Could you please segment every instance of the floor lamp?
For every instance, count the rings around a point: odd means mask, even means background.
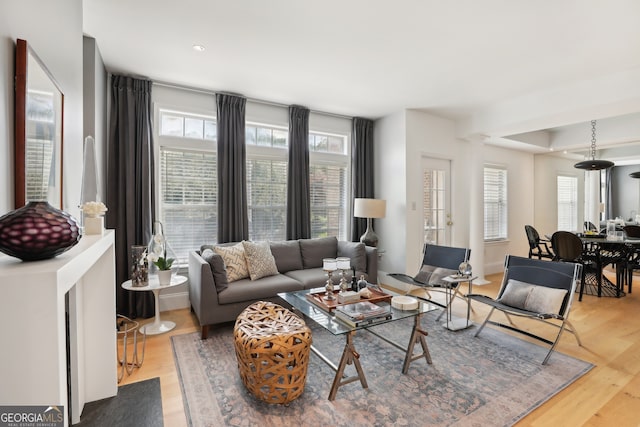
[[[365,233],[361,236],[360,241],[366,245],[369,246],[377,247],[378,241],[378,235],[373,231],[372,220],[374,218],[384,218],[386,213],[386,200],[362,198],[356,198],[354,201],[354,216],[360,218],[367,218],[367,228]]]

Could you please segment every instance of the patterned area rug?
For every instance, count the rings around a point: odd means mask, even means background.
[[[358,381],[342,386],[333,402],[327,400],[334,374],[333,370],[312,353],[305,390],[302,396],[288,405],[269,405],[258,400],[246,391],[237,371],[231,324],[213,328],[207,340],[200,340],[199,332],[171,337],[183,393],[185,410],[190,426],[387,426],[507,426],[513,424],[591,369],[592,364],[555,352],[545,366],[541,365],[546,349],[487,327],[477,338],[472,337],[477,326],[458,332],[448,331],[434,321],[438,311],[423,316],[423,326],[429,333],[427,341],[433,361],[431,366],[422,358],[412,362],[407,375],[401,373],[404,354],[394,347],[366,331],[358,332],[354,339],[369,387],[363,390]],[[313,330],[314,345],[337,363],[345,342],[344,336],[334,336],[308,321]],[[411,318],[374,327],[377,331],[400,343],[408,342],[412,324]],[[355,372],[353,366],[348,366],[348,375]]]

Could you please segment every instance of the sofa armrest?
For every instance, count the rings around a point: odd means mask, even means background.
[[[377,284],[378,280],[378,256],[377,247],[365,246],[366,256],[366,270],[369,283]]]
[[[189,296],[191,305],[202,327],[212,322],[210,313],[215,312],[215,307],[219,305],[217,292],[213,276],[210,265],[195,251],[189,252],[189,267],[188,271],[189,281]]]

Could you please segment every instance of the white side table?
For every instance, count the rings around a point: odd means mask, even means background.
[[[467,295],[472,293],[472,281],[478,277],[476,276],[448,276],[442,279],[450,285],[447,288],[447,294],[448,298],[446,310],[446,323],[442,325],[448,329],[454,331],[464,329],[470,327],[470,310],[471,308],[470,301],[467,297],[467,312],[466,319],[462,318],[454,318],[452,315],[452,303],[455,296],[455,291],[452,291],[452,285],[456,284],[460,285],[466,281],[468,284],[468,290]]]
[[[158,277],[155,275],[149,275],[148,286],[138,287],[132,286],[131,280],[128,280],[122,284],[122,287],[127,290],[134,291],[152,291],[155,299],[155,316],[154,321],[139,328],[140,332],[146,335],[154,335],[167,332],[175,328],[176,324],[171,321],[162,321],[160,316],[159,299],[159,295],[161,291],[169,288],[183,284],[187,281],[187,277],[178,275],[172,277],[170,284],[161,286],[159,284]]]

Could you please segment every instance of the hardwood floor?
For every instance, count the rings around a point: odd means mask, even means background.
[[[640,311],[640,280],[636,275],[633,286],[637,291],[622,298],[585,296],[580,303],[575,297],[570,318],[581,338],[584,347],[579,347],[571,334],[564,334],[556,350],[597,365],[594,369],[549,400],[518,423],[517,426],[640,426],[640,322],[638,318]],[[122,379],[121,385],[160,376],[165,426],[170,427],[186,426],[182,395],[173,357],[170,339],[172,335],[198,331],[197,321],[189,309],[181,309],[162,313],[162,318],[176,322],[177,327],[170,333],[147,337],[145,359],[142,367]],[[490,284],[474,287],[474,292],[494,296],[498,291],[502,274],[487,276]],[[529,330],[544,333],[550,329],[538,322],[518,320],[520,326],[527,325]],[[487,311],[483,304],[474,303],[473,320],[483,319]],[[466,306],[461,300],[454,303],[454,312],[461,316],[466,314]],[[611,272],[606,275],[615,280]],[[152,320],[148,318],[143,324]]]

